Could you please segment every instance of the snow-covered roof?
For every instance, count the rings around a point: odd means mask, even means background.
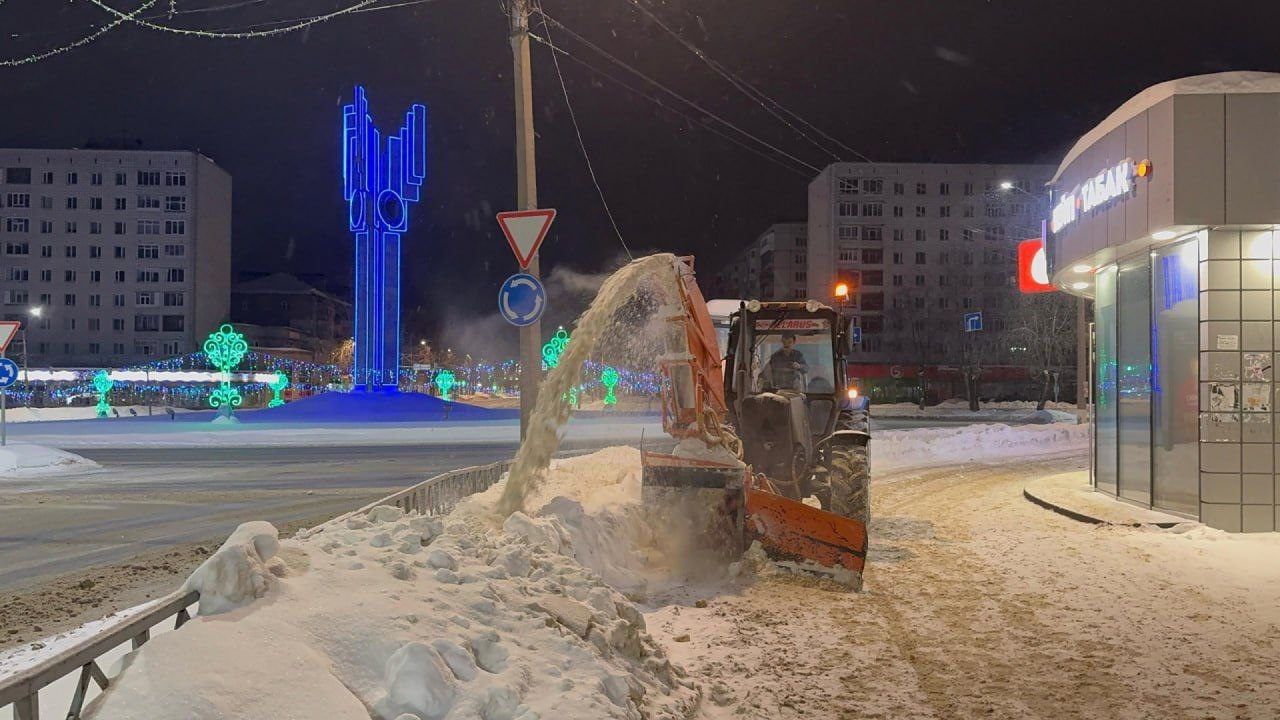
[[[1245,71],[1235,71],[1193,76],[1172,80],[1149,87],[1123,104],[1094,128],[1079,139],[1063,159],[1050,183],[1056,183],[1064,171],[1077,157],[1112,131],[1153,106],[1176,94],[1226,94],[1280,92],[1280,73]]]
[[[310,285],[293,275],[285,273],[275,273],[252,280],[239,283],[233,289],[233,293],[253,294],[316,295],[329,298],[340,303],[349,304],[344,300],[333,295],[322,291]]]

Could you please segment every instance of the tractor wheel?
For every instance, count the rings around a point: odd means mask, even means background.
[[[830,485],[830,512],[862,522],[866,526],[870,522],[870,500],[869,493],[870,473],[867,447],[837,447],[830,450],[831,466],[828,476]]]

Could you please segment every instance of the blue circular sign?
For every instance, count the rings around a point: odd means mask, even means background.
[[[529,274],[521,273],[510,276],[503,284],[499,293],[499,309],[504,318],[513,325],[521,327],[533,324],[542,316],[547,304],[547,298],[545,289],[538,279]]]
[[[6,388],[16,383],[18,379],[18,375],[19,371],[18,366],[15,362],[7,358],[0,358],[0,389]]]

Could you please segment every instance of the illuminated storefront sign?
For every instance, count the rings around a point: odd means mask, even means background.
[[[1034,238],[1020,242],[1018,248],[1018,280],[1020,291],[1025,294],[1052,292],[1058,289],[1049,282],[1045,245],[1044,238]]]
[[[1052,229],[1055,233],[1060,231],[1076,221],[1081,213],[1089,212],[1118,198],[1125,198],[1134,193],[1135,166],[1131,160],[1126,160],[1112,167],[1104,170],[1087,180],[1073,191],[1062,194],[1052,212]],[[1144,160],[1141,167],[1149,168],[1150,164]],[[1146,177],[1149,172],[1139,173]]]

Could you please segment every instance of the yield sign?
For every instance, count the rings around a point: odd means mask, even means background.
[[[5,351],[13,338],[17,333],[20,327],[20,323],[16,321],[0,321],[0,355]]]
[[[502,212],[497,214],[497,220],[522,269],[527,268],[543,241],[556,215],[556,209],[540,209],[536,210]]]

